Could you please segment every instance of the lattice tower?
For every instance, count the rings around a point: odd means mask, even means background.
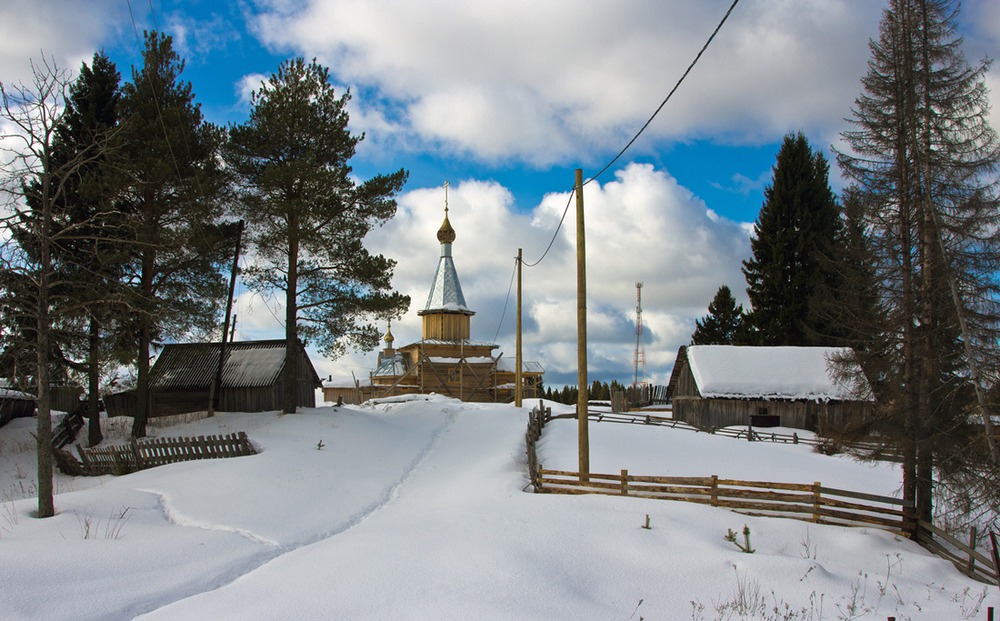
[[[642,341],[643,328],[641,294],[643,282],[636,282],[636,297],[637,301],[636,314],[634,366],[634,386],[639,386],[646,383],[644,379],[640,383],[640,377],[645,378],[646,372],[646,356]]]

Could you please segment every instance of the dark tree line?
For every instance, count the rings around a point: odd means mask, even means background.
[[[225,129],[205,121],[170,37],[147,32],[141,65],[132,69],[130,81],[123,83],[115,65],[99,51],[74,79],[49,62],[36,65],[32,85],[0,85],[0,119],[15,129],[6,138],[0,181],[0,373],[38,395],[39,516],[52,515],[51,474],[51,388],[56,382],[85,378],[91,415],[90,444],[102,440],[97,413],[102,373],[129,365],[136,371],[134,437],[144,436],[149,413],[149,360],[165,340],[219,338],[227,268],[231,262],[238,217],[249,220],[250,256],[259,258],[246,275],[251,288],[285,291],[287,349],[294,352],[298,341],[317,343],[327,355],[338,355],[347,347],[370,348],[379,335],[374,321],[405,312],[409,299],[391,290],[393,261],[367,253],[362,243],[367,232],[392,217],[407,172],[402,170],[358,183],[348,163],[362,137],[350,134],[344,105],[350,95],[335,96],[326,68],[298,59],[288,61],[254,94],[249,122]],[[286,411],[295,412],[295,390],[286,390]],[[285,382],[295,386],[297,379],[289,372]]]
[[[624,392],[625,386],[614,379],[609,383],[595,380],[588,388],[588,398],[592,401],[610,401],[613,392]],[[544,394],[544,398],[548,400],[571,405],[577,403],[579,389],[575,386],[566,385],[561,389],[554,389],[551,387],[546,387]]]

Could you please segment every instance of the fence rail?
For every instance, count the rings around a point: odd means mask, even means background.
[[[134,439],[128,444],[89,449],[76,446],[81,461],[77,461],[65,451],[56,452],[60,468],[71,474],[93,476],[107,474],[123,474],[167,464],[193,460],[235,457],[257,454],[246,433],[242,431],[225,435],[172,438],[155,438],[138,441]]]
[[[588,481],[580,481],[579,473],[545,469],[540,466],[533,480],[536,492],[545,493],[617,495],[698,503],[727,508],[750,515],[785,517],[825,524],[875,527],[902,534],[912,532],[914,525],[907,510],[913,505],[905,500],[827,487],[818,482],[809,484],[722,479],[715,475],[707,477],[672,477],[631,475],[626,469],[617,474],[590,474]]]
[[[1000,583],[1000,571],[995,560],[996,550],[992,550],[993,554],[988,556],[976,550],[977,531],[975,527],[971,530],[969,543],[965,543],[932,524],[919,519],[916,541],[933,553],[952,562],[955,567],[964,574],[974,579],[995,585]]]
[[[619,495],[691,502],[726,508],[750,515],[783,517],[835,525],[876,527],[912,537],[927,550],[951,562],[968,577],[990,584],[1000,585],[1000,554],[991,531],[992,557],[976,551],[976,530],[972,531],[968,545],[929,523],[911,519],[913,503],[905,500],[827,487],[820,483],[806,484],[742,481],[709,477],[664,477],[631,475],[624,469],[618,475],[589,473],[588,481],[581,483],[579,473],[543,469],[537,458],[536,444],[546,423],[553,419],[575,415],[554,416],[540,404],[530,412],[526,437],[530,480],[536,492],[545,493]],[[657,425],[697,430],[684,423],[668,418],[641,414],[591,412],[588,417],[595,421]],[[756,439],[810,443],[815,442],[795,435],[784,439],[782,434],[765,433]],[[721,435],[746,434],[733,430],[715,430]]]

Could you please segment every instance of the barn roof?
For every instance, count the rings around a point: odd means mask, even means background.
[[[864,375],[859,372],[837,373],[832,363],[853,353],[847,348],[813,347],[766,347],[703,345],[687,347],[684,353],[679,352],[679,357],[685,355],[701,396],[705,398],[750,398],[779,400],[858,401],[873,401],[872,391]]]
[[[215,376],[218,366],[221,343],[190,343],[186,344],[166,344],[150,373],[150,384],[152,389],[191,388],[208,387]],[[278,381],[285,364],[285,340],[280,340],[234,342],[226,345],[227,359],[223,367],[222,384],[224,388],[268,387]],[[318,386],[321,382],[304,349],[300,348],[302,355],[308,363],[313,382]]]

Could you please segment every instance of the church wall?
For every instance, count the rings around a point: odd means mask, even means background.
[[[470,338],[470,316],[462,313],[427,313],[422,316],[422,333],[424,339],[458,340]]]

